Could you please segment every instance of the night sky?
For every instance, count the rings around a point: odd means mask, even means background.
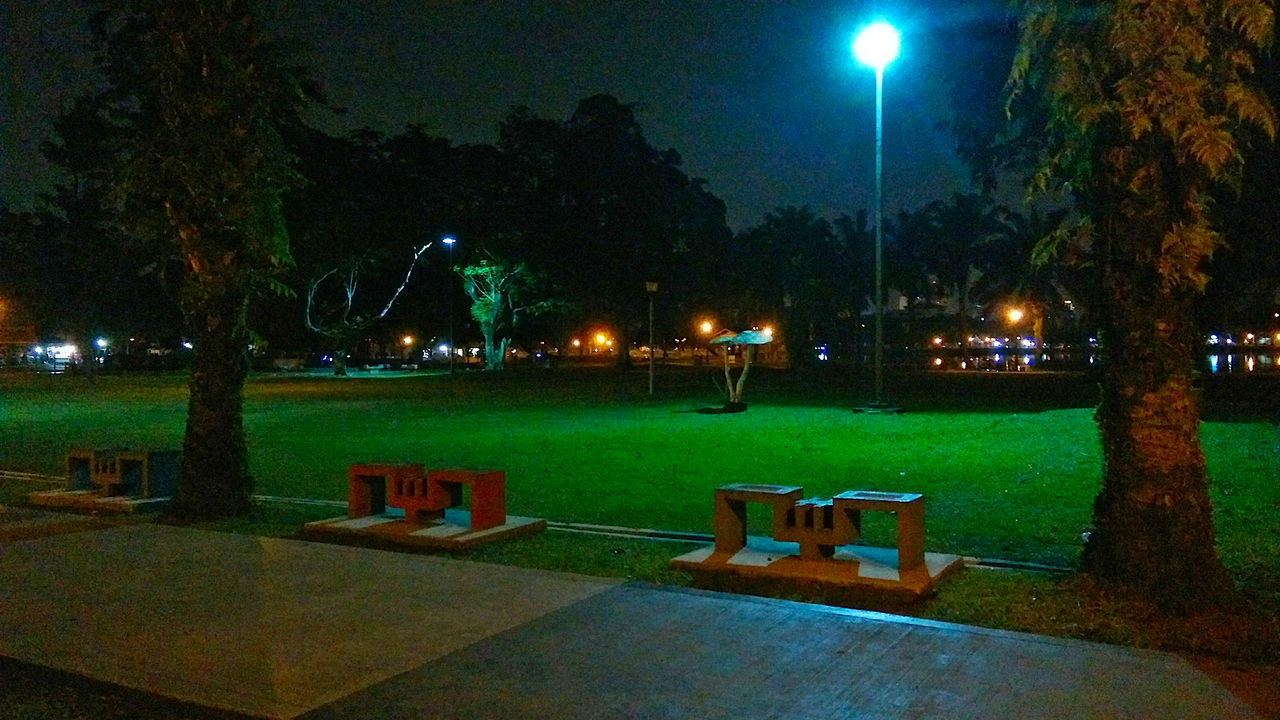
[[[879,17],[895,23],[903,33],[903,54],[885,73],[885,210],[910,209],[968,187],[968,174],[955,157],[952,138],[936,125],[950,116],[948,81],[969,72],[989,78],[1007,69],[1007,58],[994,54],[980,36],[1001,24],[1003,0],[897,3],[712,0],[680,2],[447,2],[375,0],[310,0],[271,4],[268,22],[310,45],[303,60],[324,85],[331,101],[350,110],[341,118],[313,115],[312,122],[334,133],[365,125],[392,134],[408,123],[420,123],[457,143],[493,143],[498,122],[512,106],[526,105],[545,117],[566,120],[580,99],[603,91],[637,107],[640,124],[652,146],[680,151],[687,175],[706,178],[711,191],[726,201],[731,227],[744,229],[781,204],[809,205],[825,217],[870,207],[874,164],[874,73],[851,59],[850,40],[859,26]],[[0,107],[0,188],[7,206],[25,208],[48,175],[38,157],[38,144],[49,135],[49,117],[94,81],[79,17],[63,0],[0,0],[5,69]]]

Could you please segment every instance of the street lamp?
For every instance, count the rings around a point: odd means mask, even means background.
[[[883,72],[885,67],[896,58],[900,47],[899,33],[886,22],[875,22],[863,29],[854,40],[852,48],[855,57],[861,64],[874,68],[876,81],[875,153],[875,206],[874,210],[875,244],[875,346],[874,354],[875,394],[872,408],[883,408],[887,406],[883,392],[883,313],[882,215],[883,207],[882,176],[883,116]]]
[[[449,339],[449,372],[451,376],[454,372],[454,355],[456,351],[454,344],[454,323],[453,300],[452,288],[450,287],[448,291]],[[449,273],[453,273],[453,247],[456,242],[456,238],[450,235],[447,235],[442,238],[442,242],[448,247],[449,269]]]

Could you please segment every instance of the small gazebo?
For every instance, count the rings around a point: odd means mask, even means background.
[[[749,330],[738,332],[722,330],[709,340],[708,345],[713,351],[718,347],[724,347],[724,364],[727,393],[726,411],[746,411],[746,405],[742,399],[746,381],[751,364],[755,358],[758,346],[772,342],[772,335],[758,330]],[[732,345],[742,347],[743,368],[736,382],[732,379],[730,354],[729,349]]]

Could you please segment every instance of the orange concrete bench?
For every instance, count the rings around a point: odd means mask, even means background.
[[[505,472],[498,470],[474,470],[463,467],[428,471],[426,478],[428,505],[432,507],[453,507],[461,504],[464,486],[470,486],[470,528],[473,532],[501,526],[506,523],[505,493]]]
[[[423,478],[425,471],[423,464],[397,463],[369,463],[350,465],[348,473],[348,517],[353,518],[382,514],[386,510],[389,488],[398,483],[403,487],[404,482]]]
[[[790,486],[740,483],[720,487],[715,492],[713,523],[716,552],[735,553],[744,548],[746,541],[746,504],[752,501],[772,506],[772,525],[775,534],[784,525],[786,513],[804,493],[802,487]]]
[[[856,538],[861,532],[861,511],[878,511],[895,513],[897,522],[896,543],[899,571],[909,570],[924,566],[924,503],[922,494],[867,491],[848,491],[835,495],[832,499],[836,516],[846,518],[852,525]]]
[[[506,521],[505,494],[505,472],[497,470],[476,470],[461,468],[425,471],[423,464],[370,463],[350,466],[348,474],[348,517],[353,518],[385,513],[387,505],[404,510],[407,523],[422,524],[442,518],[445,510],[462,504],[464,487],[470,486],[470,530],[474,532],[504,525]]]
[[[713,522],[716,552],[736,553],[746,546],[746,503],[755,502],[771,505],[772,511],[772,536],[774,540],[799,543],[801,559],[817,560],[832,557],[836,546],[854,543],[861,538],[861,512],[866,511],[892,512],[897,516],[897,549],[899,570],[910,570],[924,565],[924,506],[921,494],[866,491],[846,491],[828,499],[802,499],[803,488],[794,486],[743,484],[732,484],[716,489]]]

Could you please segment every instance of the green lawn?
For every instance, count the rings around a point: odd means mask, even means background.
[[[662,368],[655,397],[648,397],[643,369],[627,375],[605,368],[360,378],[258,377],[248,385],[245,417],[252,467],[259,494],[345,500],[345,468],[356,461],[409,460],[435,467],[458,465],[502,468],[508,473],[508,506],[513,512],[556,520],[709,532],[712,488],[737,481],[796,484],[819,496],[856,488],[925,493],[929,550],[1059,565],[1075,564],[1099,481],[1100,449],[1090,410],[1096,390],[1079,376],[1047,374],[913,375],[894,378],[889,391],[908,411],[896,416],[853,413],[859,395],[843,377],[756,371],[748,388],[749,411],[738,415],[695,412],[718,405],[713,369]],[[178,447],[185,413],[185,380],[178,376],[74,378],[0,375],[0,469],[59,473],[68,445]],[[1230,422],[1205,422],[1202,435],[1213,481],[1221,553],[1238,577],[1257,588],[1280,588],[1280,456],[1273,422],[1237,418]],[[887,541],[890,527],[871,516],[870,541]],[[762,514],[753,516],[757,531],[765,532]]]

